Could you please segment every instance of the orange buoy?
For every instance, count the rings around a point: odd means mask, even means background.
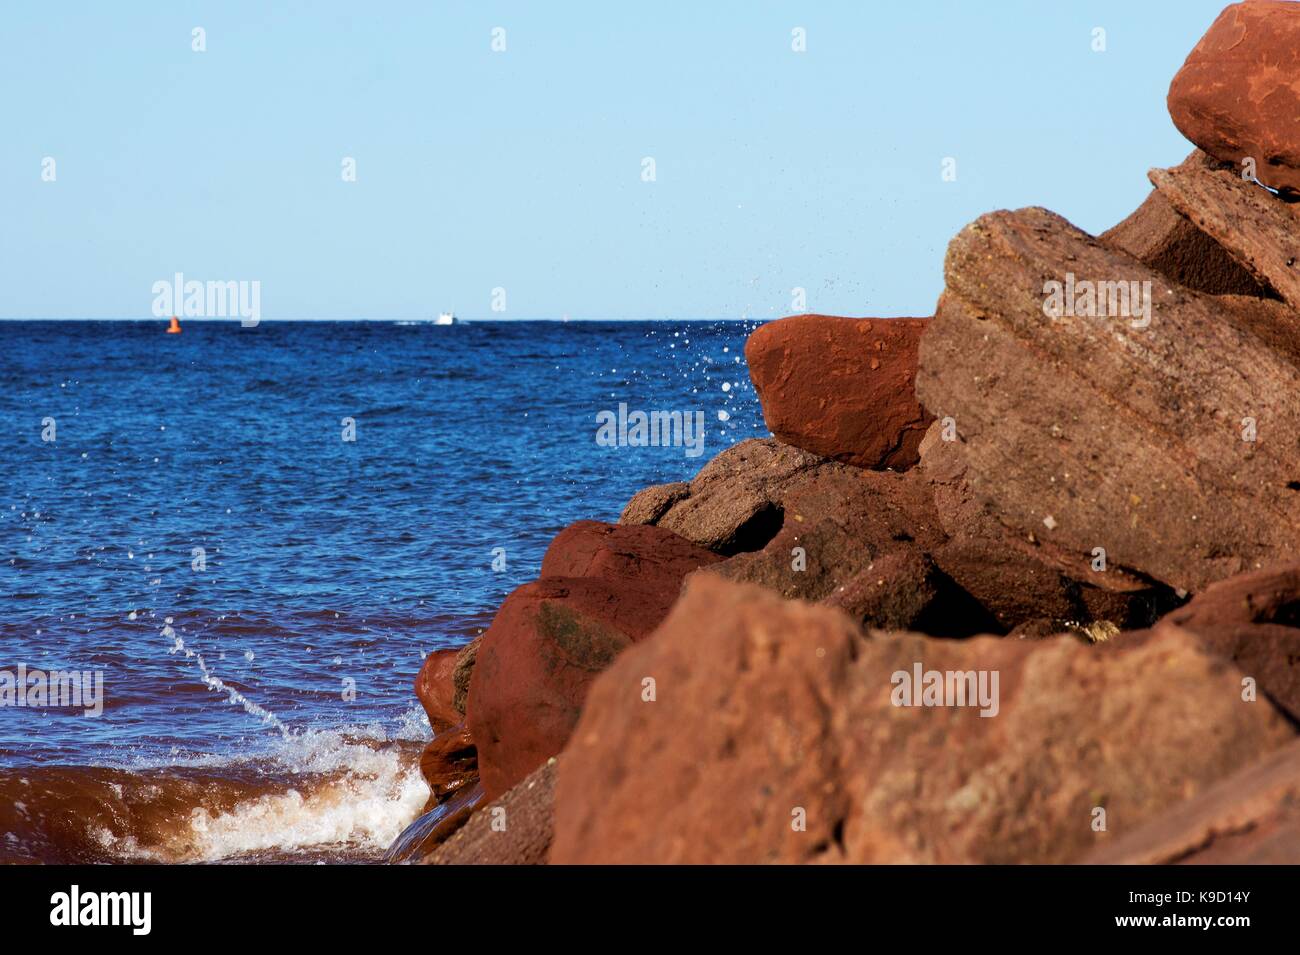
[[[182,329],[180,325],[177,317],[173,316],[170,321],[169,327],[165,330],[170,334],[182,333]]]

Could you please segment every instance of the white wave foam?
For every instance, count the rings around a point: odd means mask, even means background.
[[[316,847],[336,848],[345,855],[379,855],[418,816],[430,793],[420,772],[416,747],[397,742],[354,741],[338,730],[297,733],[285,738],[272,760],[258,759],[260,774],[283,779],[283,789],[242,800],[226,810],[201,805],[142,843],[133,836],[117,835],[105,828],[92,832],[92,838],[118,858],[167,862],[216,862],[241,856],[271,853],[289,855]]]
[[[298,850],[317,846],[342,845],[379,850],[385,849],[418,814],[430,793],[416,765],[402,759],[400,753],[392,749],[377,751],[358,745],[354,755],[362,764],[339,779],[309,787],[301,787],[243,802],[226,812],[213,813],[201,807],[192,811],[189,824],[193,855],[203,861],[215,861],[249,853]]]
[[[202,754],[170,760],[169,766],[213,769],[254,766],[261,779],[283,779],[283,789],[246,799],[225,810],[200,805],[144,846],[133,836],[116,836],[106,828],[93,832],[93,838],[119,857],[169,862],[212,862],[258,853],[290,853],[322,846],[381,852],[418,816],[430,793],[419,770],[416,743],[428,739],[430,727],[422,708],[413,704],[392,726],[378,720],[330,729],[294,728],[211,673],[202,655],[175,632],[169,616],[160,634],[172,642],[168,650],[196,664],[201,682],[279,733],[251,752],[234,755]]]

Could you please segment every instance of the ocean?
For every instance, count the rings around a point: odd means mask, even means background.
[[[178,336],[156,321],[0,321],[0,647],[0,861],[111,862],[372,861],[416,817],[429,795],[415,763],[431,732],[411,686],[428,651],[463,644],[486,628],[505,593],[536,576],[544,549],[555,532],[578,518],[615,521],[626,500],[645,485],[687,479],[722,448],[767,432],[743,360],[748,322],[483,322],[441,326],[384,322],[187,322]],[[598,422],[621,414],[641,410],[703,414],[703,448],[598,444]],[[75,708],[70,703],[70,681],[85,692]]]

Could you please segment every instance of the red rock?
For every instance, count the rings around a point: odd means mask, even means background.
[[[1280,624],[1292,627],[1300,625],[1300,565],[1291,564],[1236,576],[1213,584],[1186,605],[1164,617],[1163,621],[1193,628],[1204,628],[1248,624]]]
[[[557,536],[543,560],[543,569],[585,573],[593,576],[547,576],[517,589],[506,598],[481,642],[469,687],[466,719],[477,748],[481,777],[489,798],[496,798],[561,750],[576,722],[590,682],[628,646],[644,638],[659,624],[677,597],[684,575],[719,558],[664,529],[639,525],[617,526],[580,521]]]
[[[782,493],[806,472],[832,464],[825,458],[771,439],[748,439],[726,449],[709,461],[689,483],[653,486],[637,493],[625,508],[620,520],[621,525],[650,524],[673,531],[691,542],[726,556],[763,548],[780,529],[784,518],[781,505]]]
[[[1169,590],[1112,567],[1101,573],[1040,538],[1012,532],[1003,524],[995,508],[977,497],[966,480],[967,465],[961,440],[943,441],[941,421],[935,423],[921,444],[921,464],[909,474],[928,479],[933,490],[935,513],[947,538],[929,550],[937,566],[986,610],[994,622],[985,629],[990,632],[1011,631],[1028,623],[1036,633],[1057,634],[1105,621],[1122,630],[1149,627],[1159,616],[1179,602]],[[923,627],[909,627],[929,633],[936,632]]]
[[[708,570],[733,581],[757,583],[787,598],[827,602],[842,609],[861,625],[882,628],[923,628],[930,632],[961,637],[997,626],[996,622],[937,569],[927,555],[945,541],[928,483],[909,472],[867,471],[830,461],[792,477],[781,489],[778,498],[783,520],[780,531],[761,550],[737,554]]]
[[[676,588],[685,574],[717,558],[676,534],[656,527],[640,525],[616,525],[587,520],[575,522],[564,529],[553,539],[542,560],[540,577],[582,577],[623,582],[661,594]]]
[[[1230,578],[1212,585],[1185,606],[1166,615],[1159,626],[1175,626],[1195,633],[1208,649],[1231,661],[1246,675],[1255,679],[1259,690],[1294,719],[1300,721],[1300,607],[1300,566],[1289,565]]]
[[[766,863],[770,862],[945,863],[1064,862],[1126,834],[1296,738],[1286,719],[1268,701],[1242,702],[1239,672],[1176,627],[1139,635],[1122,645],[1090,645],[1070,637],[1036,641],[981,637],[959,640],[874,632],[866,640],[843,614],[697,573],[657,634],[622,655],[595,683],[578,726],[560,759],[551,863]],[[982,717],[976,706],[895,706],[897,673],[910,675],[918,662],[927,670],[999,677],[995,716]],[[1106,831],[1093,830],[1096,808],[1106,809]],[[645,678],[655,679],[655,700],[642,698]]]
[[[462,724],[437,735],[424,749],[420,758],[421,771],[430,788],[433,800],[440,801],[457,791],[478,781],[477,758],[475,745],[466,727]]]
[[[469,680],[476,658],[481,636],[466,646],[435,651],[428,655],[416,677],[415,686],[416,693],[436,733],[464,721],[465,704]]]
[[[1231,256],[1222,246],[1173,207],[1157,189],[1127,218],[1098,237],[1100,242],[1127,253],[1173,281],[1192,289],[1214,295],[1228,294],[1267,297],[1273,294]]]
[[[1252,277],[1268,296],[1282,299],[1294,308],[1300,308],[1300,271],[1294,267],[1300,252],[1300,214],[1294,204],[1283,201],[1269,192],[1243,180],[1230,169],[1224,169],[1199,151],[1174,168],[1149,170],[1149,179],[1172,208],[1220,246]]]
[[[917,547],[905,545],[881,553],[821,599],[821,603],[839,609],[860,626],[883,629],[914,629],[951,636],[963,636],[982,631],[987,614],[977,606],[967,620],[955,620],[951,611],[955,596],[949,583],[930,558]],[[751,575],[735,575],[728,578],[735,580],[754,580]]]
[[[1168,95],[1168,109],[1175,124],[1186,137],[1215,158],[1240,168],[1243,158],[1254,157],[1258,180],[1277,190],[1300,191],[1300,8],[1293,2],[1252,0],[1226,7],[1189,55],[1172,81]]]
[[[1088,854],[1080,861],[1087,864],[1207,864],[1230,865],[1263,864],[1300,864],[1300,741],[1276,750],[1259,761],[1113,843]]]
[[[1193,593],[1222,578],[1269,564],[1300,558],[1300,542],[1292,530],[1300,521],[1300,496],[1293,487],[1300,464],[1293,436],[1300,432],[1300,366],[1258,329],[1289,310],[1276,302],[1196,293],[1168,280],[1125,254],[1107,248],[1045,209],[984,215],[952,240],[945,263],[946,287],[935,317],[922,341],[916,391],[930,410],[955,422],[966,465],[965,481],[1003,524],[1025,539],[1042,540],[1085,576],[1096,548],[1104,549],[1109,570],[1132,572]],[[1048,280],[1064,284],[1072,275],[1079,281],[1149,284],[1151,307],[1112,316],[1110,304],[1087,315],[1051,317]],[[1253,420],[1256,440],[1244,440],[1250,424]],[[1258,310],[1258,326],[1242,316]]]
[[[929,319],[853,319],[811,314],[784,318],[761,326],[749,336],[745,350],[750,375],[758,393],[769,430],[782,442],[858,467],[904,469],[917,461],[917,447],[931,418],[914,398],[918,341]]]
[[[458,713],[453,703],[455,695],[454,673],[460,648],[436,650],[427,656],[416,677],[415,686],[416,695],[422,705],[435,732],[460,722],[462,714]]]
[[[651,486],[637,493],[625,508],[620,518],[621,524],[657,524],[664,514],[680,501],[689,496],[691,485],[687,482],[675,482],[668,484]]]

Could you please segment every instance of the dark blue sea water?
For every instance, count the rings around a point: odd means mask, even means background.
[[[281,780],[256,791],[257,800],[276,799],[301,775],[362,773],[387,743],[428,736],[410,686],[425,653],[464,642],[485,628],[504,593],[536,576],[544,547],[561,527],[580,518],[615,520],[629,497],[644,485],[688,478],[723,447],[766,431],[742,358],[750,323],[475,323],[445,327],[383,323],[187,323],[181,335],[167,335],[157,322],[26,322],[0,321],[0,669],[100,671],[104,682],[104,712],[97,718],[61,708],[0,708],[0,769],[16,787],[35,771],[105,766],[124,778],[190,772]],[[630,409],[702,411],[708,427],[702,456],[688,458],[684,448],[598,447],[596,415],[625,402]],[[400,815],[421,799],[403,760],[372,770],[385,788],[371,801]],[[383,838],[408,820],[339,820],[292,844]],[[186,824],[247,829],[249,806],[236,795]],[[214,842],[186,857],[213,858],[277,846],[271,831],[247,844]],[[108,855],[129,854],[128,835],[109,826]],[[29,814],[17,841],[41,835]],[[503,547],[505,571],[492,568]]]

